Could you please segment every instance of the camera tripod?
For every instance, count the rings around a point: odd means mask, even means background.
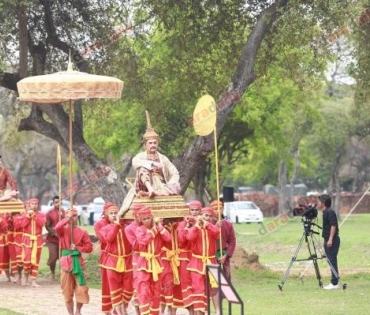
[[[319,229],[323,229],[311,220],[304,217],[302,220],[304,228],[304,231],[299,243],[281,282],[278,286],[281,292],[285,283],[288,277],[290,271],[295,261],[312,261],[315,269],[316,278],[318,281],[320,289],[323,287],[323,284],[317,260],[320,259],[326,258],[325,252],[323,250],[320,257],[318,257],[317,252],[318,242],[315,237],[315,235],[320,233],[316,231],[313,231],[312,227],[316,227]],[[304,259],[297,259],[298,255],[303,243],[304,240],[307,245],[309,253],[309,257]],[[331,270],[335,271],[333,267],[328,260]]]

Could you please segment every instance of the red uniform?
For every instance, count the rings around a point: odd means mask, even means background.
[[[167,306],[171,306],[176,308],[183,307],[181,291],[179,271],[179,267],[180,263],[179,258],[178,238],[177,233],[178,222],[174,222],[176,223],[171,223],[165,226],[166,230],[170,233],[172,239],[168,242],[164,242],[164,246],[162,248],[162,252],[161,256],[162,262],[164,269],[161,275],[162,291],[162,304]]]
[[[132,258],[132,248],[125,235],[124,230],[124,225],[112,223],[102,228],[101,231],[102,236],[106,243],[106,249],[105,247],[106,254],[103,261],[101,263],[102,268],[106,269],[109,284],[111,300],[113,307],[114,307],[123,303],[128,304],[132,298],[133,292],[133,281]]]
[[[107,313],[111,311],[112,307],[108,277],[107,273],[107,269],[104,267],[102,262],[106,260],[105,256],[107,255],[106,250],[106,242],[101,233],[103,227],[108,225],[109,221],[105,218],[102,218],[95,223],[94,226],[95,233],[99,240],[100,244],[101,254],[100,252],[99,266],[101,267],[101,271],[102,289],[101,287],[102,295],[102,312]]]
[[[47,212],[46,217],[46,221],[45,228],[47,229],[48,233],[46,239],[49,251],[49,257],[47,263],[47,265],[51,267],[53,271],[54,270],[55,270],[56,261],[58,260],[59,256],[59,239],[55,231],[55,227],[58,222],[59,222],[61,218],[64,218],[64,213],[63,211],[61,216],[59,213],[59,209],[54,207],[53,209]]]
[[[180,222],[177,229],[178,235],[178,245],[180,250],[179,253],[179,261],[180,263],[179,268],[181,292],[182,296],[183,306],[186,308],[190,307],[193,303],[192,293],[193,293],[192,285],[191,274],[187,269],[190,260],[192,255],[191,248],[191,243],[186,237],[189,230],[185,229],[187,223],[184,219],[184,221]]]
[[[17,257],[15,241],[15,235],[14,218],[15,214],[13,212],[8,219],[8,245],[9,253],[10,269],[10,273],[15,275],[18,271],[17,266]]]
[[[236,244],[236,237],[234,229],[232,224],[229,220],[222,219],[221,222],[221,234],[222,250],[222,254],[226,254],[227,256],[223,264],[223,269],[225,273],[225,274],[229,279],[231,278],[230,265],[230,259],[233,255],[235,250]],[[219,247],[220,243],[221,242],[217,241],[217,246],[219,252]]]
[[[24,272],[30,274],[31,278],[35,278],[37,277],[42,248],[44,244],[44,241],[42,235],[42,230],[44,225],[46,221],[46,217],[43,213],[36,211],[32,217],[25,214],[22,215],[20,219],[20,225],[23,229],[23,236],[22,240],[24,255],[23,265],[24,267]]]
[[[9,256],[8,235],[8,223],[7,216],[6,214],[2,214],[1,216],[0,214],[0,274],[1,274],[3,270],[9,270]]]
[[[216,242],[219,236],[219,228],[215,225],[208,222],[204,222],[204,226],[200,228],[196,226],[191,227],[188,231],[186,237],[192,244],[192,257],[187,268],[191,273],[194,303],[193,302],[194,310],[197,311],[206,312],[207,308],[206,295],[206,264],[218,264],[215,256],[216,252]]]
[[[24,258],[23,245],[23,237],[24,229],[22,226],[22,219],[24,214],[15,214],[14,216],[13,214],[14,236],[14,241],[16,257],[17,267],[22,269],[23,265]]]
[[[77,303],[87,304],[89,301],[88,288],[84,277],[85,261],[80,253],[91,253],[93,249],[93,245],[87,232],[78,226],[73,226],[73,233],[69,224],[69,218],[65,218],[58,222],[55,228],[56,232],[59,237],[62,254],[60,261],[61,267],[61,286],[64,298],[66,303],[73,301],[73,295],[75,294]],[[76,250],[70,250],[71,242],[76,246]],[[71,241],[71,235],[73,235],[73,239]]]
[[[160,256],[164,241],[169,242],[171,238],[170,233],[162,227],[154,227],[150,230],[144,226],[138,226],[135,232],[136,238],[139,245],[139,256],[137,260],[137,295],[140,305],[140,314],[144,315],[148,314],[155,315],[159,314],[161,287],[159,278],[163,268]]]
[[[137,241],[135,233],[136,229],[140,226],[140,223],[134,221],[125,227],[125,234],[131,246],[132,250],[132,254],[133,276],[133,291],[134,289],[133,298],[134,306],[139,308],[139,303],[137,297],[137,262],[139,255],[139,245]]]

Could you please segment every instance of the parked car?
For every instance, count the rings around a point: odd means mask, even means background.
[[[88,208],[89,224],[92,225],[96,222],[101,218],[103,213],[103,209],[105,202],[103,198],[101,197],[97,197],[93,199],[93,201],[89,204]]]
[[[225,202],[224,207],[224,216],[228,219],[233,223],[263,223],[263,214],[259,207],[253,202],[249,201],[235,201],[233,202]]]

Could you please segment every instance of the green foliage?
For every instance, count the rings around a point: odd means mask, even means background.
[[[313,123],[318,117],[316,97],[309,86],[301,86],[299,82],[289,79],[284,68],[277,65],[254,84],[245,95],[241,104],[235,110],[235,115],[241,118],[253,133],[244,141],[248,151],[248,156],[240,160],[238,165],[227,176],[228,181],[232,179],[240,182],[244,181],[244,185],[255,183],[261,184],[276,183],[278,167],[281,159],[287,159],[289,168],[292,169],[293,163],[292,150],[300,144],[302,140],[312,129]],[[302,167],[304,172],[312,168],[312,155],[302,155]],[[307,82],[312,78],[307,77]],[[311,80],[315,81],[316,77]]]

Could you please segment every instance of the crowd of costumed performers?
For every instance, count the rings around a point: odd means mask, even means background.
[[[152,127],[147,113],[147,129],[143,137],[144,151],[137,154],[133,159],[132,164],[136,174],[135,180],[122,205],[118,206],[112,202],[105,202],[102,217],[95,223],[94,228],[100,247],[99,265],[101,272],[101,309],[96,313],[124,315],[128,314],[130,308],[134,307],[136,314],[147,315],[167,314],[174,315],[179,308],[186,309],[190,315],[203,315],[212,307],[216,315],[220,313],[220,290],[213,276],[207,284],[206,264],[220,264],[226,276],[230,278],[230,260],[233,255],[236,244],[235,232],[231,223],[222,217],[223,205],[218,199],[205,206],[199,201],[195,200],[185,205],[186,212],[181,217],[161,216],[161,212],[153,206],[159,200],[179,196],[180,190],[178,170],[166,156],[158,152],[159,137]],[[8,280],[23,286],[38,287],[37,278],[41,254],[44,245],[43,226],[47,229],[46,243],[49,250],[49,258],[47,262],[51,272],[51,281],[55,281],[58,258],[60,267],[60,284],[68,315],[80,315],[83,305],[89,303],[89,293],[84,257],[93,251],[93,245],[87,232],[77,224],[78,216],[76,209],[61,209],[59,197],[55,196],[53,200],[54,208],[45,215],[39,209],[39,200],[33,198],[23,203],[24,211],[5,212],[0,208],[0,273],[4,272]],[[1,163],[0,174],[0,205],[9,202],[20,202],[15,181]],[[208,306],[206,292],[210,292],[212,303]],[[12,189],[6,190],[8,184]]]

